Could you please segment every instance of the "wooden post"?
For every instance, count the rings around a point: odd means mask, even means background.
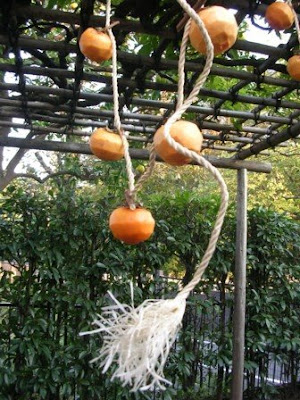
[[[247,169],[240,169],[237,174],[237,216],[236,239],[236,250],[235,267],[234,288],[235,286],[234,301],[233,328],[233,344],[232,391],[231,400],[243,400],[244,360],[245,313],[246,289],[246,266],[247,244]]]

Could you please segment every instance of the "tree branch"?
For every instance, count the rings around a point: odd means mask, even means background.
[[[41,154],[40,154],[37,152],[35,152],[35,156],[39,162],[42,167],[44,168],[45,172],[49,174],[50,175],[55,172],[51,169],[51,167],[47,165]]]
[[[32,179],[42,184],[44,183],[51,178],[54,178],[58,176],[67,175],[73,176],[81,180],[84,180],[89,181],[97,179],[97,176],[94,174],[81,174],[74,172],[66,170],[65,171],[61,171],[53,173],[50,174],[43,178],[41,178],[34,174],[30,173],[18,173],[14,174],[14,179],[19,178],[25,178]]]

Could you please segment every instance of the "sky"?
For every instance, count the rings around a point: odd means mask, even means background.
[[[252,24],[250,19],[246,18],[245,20],[247,21],[249,28],[245,33],[245,39],[248,41],[264,44],[272,46],[278,46],[279,44],[283,44],[287,43],[291,35],[287,34],[281,33],[281,37],[280,39],[274,30],[272,30],[269,32],[258,28],[253,25]],[[261,26],[267,27],[266,23],[265,25],[264,19],[260,19],[256,21],[254,22],[256,22]]]

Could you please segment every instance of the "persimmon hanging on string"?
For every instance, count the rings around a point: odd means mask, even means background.
[[[296,54],[290,58],[289,59],[287,65],[287,71],[288,73],[294,80],[299,81],[300,81],[300,55],[298,54]]]
[[[294,21],[294,15],[291,7],[286,3],[278,1],[269,5],[266,10],[265,18],[270,27],[277,30],[284,30],[289,28],[293,25]]]
[[[112,212],[109,219],[109,226],[112,233],[115,238],[120,240],[127,244],[137,244],[141,242],[145,241],[150,238],[154,230],[155,222],[150,211],[144,208],[139,207],[133,210],[128,207],[119,207]]]
[[[198,14],[205,26],[214,46],[214,54],[219,54],[223,53],[232,47],[237,38],[238,30],[238,26],[234,15],[230,11],[223,7],[219,6],[201,8]],[[206,47],[204,38],[194,19],[191,24],[189,35],[191,44],[200,54],[206,54]]]
[[[100,333],[102,337],[99,353],[92,361],[99,361],[104,374],[114,363],[111,380],[120,379],[123,387],[129,383],[132,392],[150,390],[164,391],[166,384],[172,384],[164,376],[164,368],[170,350],[177,337],[185,310],[187,298],[194,290],[206,269],[211,258],[214,253],[228,204],[228,193],[226,185],[220,173],[207,160],[195,153],[201,152],[202,136],[198,128],[195,124],[180,119],[183,114],[196,99],[200,90],[207,78],[213,62],[213,48],[210,38],[205,29],[186,0],[176,0],[191,19],[196,20],[206,41],[207,55],[204,67],[188,97],[184,100],[183,96],[184,72],[184,55],[186,48],[189,24],[186,28],[180,51],[178,97],[176,110],[167,120],[164,127],[156,132],[154,140],[158,154],[163,158],[166,150],[166,157],[175,165],[188,162],[192,159],[200,165],[206,168],[218,182],[221,192],[221,201],[215,224],[202,259],[196,267],[193,278],[179,292],[174,298],[166,299],[147,299],[136,308],[134,304],[134,288],[131,284],[132,305],[121,304],[113,294],[108,292],[113,301],[112,305],[106,306],[102,309],[103,313],[93,323],[97,328],[90,331],[79,333],[82,335]],[[124,135],[125,160],[129,184],[125,194],[127,202],[130,208],[120,207],[112,212],[109,222],[111,231],[115,237],[129,244],[135,244],[148,239],[153,232],[155,223],[149,211],[142,208],[135,208],[135,196],[138,185],[134,185],[134,176],[126,136]],[[115,42],[113,38],[114,55],[113,60],[113,72],[112,76],[114,100],[115,125],[118,131],[123,134],[119,112]],[[110,21],[111,1],[107,0],[107,26]],[[155,159],[152,146],[149,165]],[[168,147],[170,142],[172,146],[172,152]],[[143,176],[147,176],[147,170]]]
[[[170,129],[170,136],[177,142],[188,149],[197,152],[195,153],[200,153],[203,141],[203,137],[197,125],[189,121],[179,120],[172,125]],[[191,161],[191,159],[177,152],[173,147],[169,145],[164,135],[164,126],[161,126],[155,133],[153,141],[155,150],[158,155],[167,163],[174,166],[179,166],[187,164]]]
[[[105,128],[98,128],[91,135],[89,144],[91,149],[92,153],[100,159],[107,161],[113,161],[120,160],[124,155],[124,150],[122,140],[119,134],[113,132]]]
[[[108,34],[101,30],[90,27],[85,30],[81,35],[79,41],[79,47],[82,54],[89,59],[96,62],[100,62],[111,59],[112,55],[112,43],[110,38]]]

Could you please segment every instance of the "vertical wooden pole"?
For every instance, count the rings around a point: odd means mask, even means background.
[[[246,264],[247,242],[247,169],[242,169],[238,170],[237,179],[237,215],[236,238],[236,246],[235,269],[234,285],[235,289],[234,296],[233,333],[233,344],[232,391],[231,400],[242,400],[243,398],[244,347],[245,323],[246,280]]]

